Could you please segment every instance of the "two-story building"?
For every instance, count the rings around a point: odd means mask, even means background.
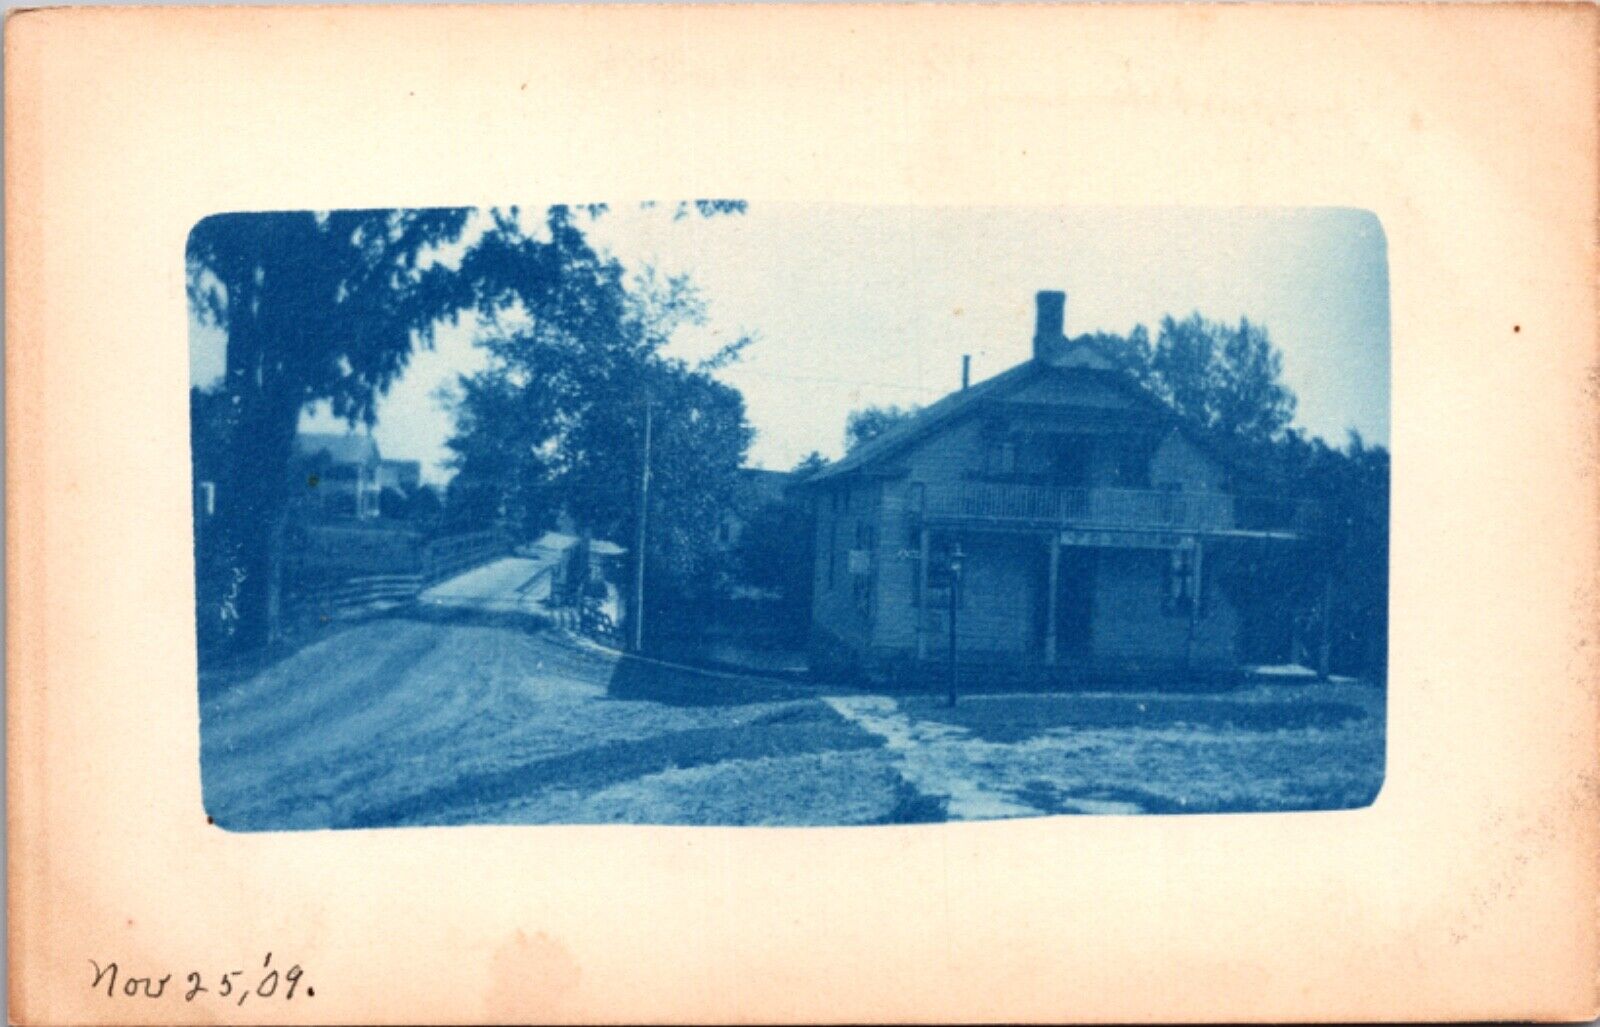
[[[1292,542],[1309,523],[1304,504],[1236,496],[1234,469],[1130,378],[1094,343],[1064,336],[1065,294],[1040,292],[1031,360],[943,398],[819,472],[804,483],[816,511],[811,658],[816,668],[855,668],[877,677],[950,655],[952,614],[958,660],[976,668],[1026,670],[1065,680],[1164,675],[1211,676],[1232,670],[1240,618],[1213,574],[1237,540]]]
[[[295,438],[293,458],[297,476],[307,484],[305,495],[316,508],[326,515],[367,519],[379,517],[382,486],[380,476],[384,463],[375,440],[368,434],[348,433],[343,435],[327,433],[301,432]]]

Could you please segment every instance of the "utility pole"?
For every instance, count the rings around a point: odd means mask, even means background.
[[[646,535],[646,524],[650,478],[652,418],[652,404],[646,399],[644,411],[644,427],[635,548],[634,603],[632,626],[632,649],[636,652],[642,651],[642,635],[644,612],[645,553]]]

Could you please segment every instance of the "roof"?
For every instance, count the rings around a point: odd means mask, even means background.
[[[806,478],[804,484],[808,486],[855,472],[902,449],[968,412],[982,400],[1007,392],[1045,369],[1045,365],[1028,361],[965,389],[954,392],[918,411],[912,416],[893,425],[877,436],[855,447],[839,460],[820,469]]]
[[[545,549],[555,551],[562,551],[575,545],[579,540],[577,536],[566,533],[553,531],[547,531],[533,544],[535,548]]]
[[[867,470],[910,447],[914,443],[972,413],[989,401],[1001,400],[1043,376],[1065,374],[1089,377],[1120,391],[1172,429],[1177,430],[1211,456],[1231,469],[1235,463],[1207,440],[1195,437],[1166,406],[1122,372],[1115,369],[1115,362],[1098,344],[1082,336],[1068,343],[1060,358],[1051,360],[1029,359],[991,378],[948,395],[847,453],[842,459],[824,467],[804,480],[804,488]]]
[[[380,458],[376,442],[368,435],[352,433],[343,434],[307,432],[298,434],[295,439],[295,455],[302,457],[314,456],[324,452],[334,465],[365,464],[379,462]]]

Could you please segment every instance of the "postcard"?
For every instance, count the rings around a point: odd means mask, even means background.
[[[25,12],[7,22],[8,726],[12,1015],[22,1023],[759,1022],[1585,1019],[1598,1010],[1595,655],[1595,13],[1589,7],[691,7],[115,9]]]

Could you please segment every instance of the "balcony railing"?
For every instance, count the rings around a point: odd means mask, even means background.
[[[910,499],[912,510],[928,521],[962,521],[1047,527],[1066,526],[1136,529],[1307,533],[1314,529],[1315,510],[1310,503],[1266,497],[1244,497],[1212,492],[1097,488],[1068,488],[1045,485],[980,482],[914,485]]]

